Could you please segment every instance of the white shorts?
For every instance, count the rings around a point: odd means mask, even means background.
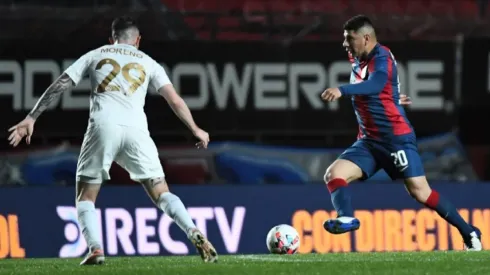
[[[164,177],[164,174],[155,144],[148,132],[135,128],[118,125],[90,125],[85,134],[78,162],[76,175],[77,181],[98,184],[110,179],[109,171],[113,162],[114,161],[129,173],[132,180],[138,181],[160,177]]]

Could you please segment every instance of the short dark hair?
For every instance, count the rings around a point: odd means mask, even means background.
[[[373,28],[374,30],[374,25],[373,25],[371,20],[365,15],[357,15],[347,20],[343,27],[345,31],[352,31],[356,32],[363,27],[368,26]]]
[[[124,36],[124,32],[129,29],[134,28],[138,29],[138,27],[136,21],[132,18],[128,16],[120,16],[122,17],[115,18],[112,23],[112,27],[111,27],[114,38],[119,38],[122,36]]]

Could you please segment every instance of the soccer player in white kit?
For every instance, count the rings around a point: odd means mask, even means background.
[[[178,226],[185,232],[198,251],[205,262],[216,262],[218,257],[215,248],[196,227],[181,200],[169,191],[160,162],[157,149],[149,134],[146,116],[143,109],[148,86],[152,85],[166,100],[175,113],[200,141],[196,144],[198,148],[207,148],[210,136],[195,124],[189,108],[175,90],[162,66],[150,57],[138,49],[141,38],[138,28],[130,17],[119,17],[112,22],[112,32],[111,45],[107,45],[86,53],[67,69],[45,92],[25,119],[10,129],[11,133],[9,137],[10,144],[15,147],[26,137],[26,143],[30,144],[35,122],[42,112],[65,91],[78,84],[86,73],[90,76],[91,85],[90,106],[90,116],[78,162],[76,176],[76,206],[78,214],[78,221],[90,251],[81,264],[100,264],[105,261],[96,214],[95,202],[102,183],[110,178],[109,171],[113,160],[129,172],[131,179],[141,183],[155,204],[175,221]]]

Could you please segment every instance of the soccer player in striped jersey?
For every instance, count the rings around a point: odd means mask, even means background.
[[[355,218],[350,198],[348,184],[355,180],[364,180],[372,176],[380,169],[384,169],[392,179],[403,179],[407,190],[412,197],[429,208],[434,210],[444,219],[457,228],[462,236],[466,250],[475,251],[482,250],[481,233],[479,229],[467,223],[459,214],[455,207],[443,196],[429,186],[418,151],[415,132],[407,117],[403,108],[400,103],[400,93],[396,59],[389,48],[378,43],[374,27],[369,18],[363,15],[358,15],[347,21],[344,26],[344,40],[343,45],[347,52],[352,66],[351,83],[335,88],[329,88],[322,93],[322,99],[327,102],[335,101],[341,97],[351,98],[359,126],[359,132],[357,141],[340,155],[338,159],[329,166],[324,178],[331,195],[332,203],[338,214],[338,218],[326,220],[323,227],[330,233],[339,234],[356,230],[360,227],[360,221]]]

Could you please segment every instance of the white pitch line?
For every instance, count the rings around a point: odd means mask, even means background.
[[[262,256],[256,255],[239,255],[234,257],[237,259],[242,260],[260,261],[269,262],[327,262],[323,259],[312,259],[300,258],[289,255],[279,255],[275,256],[261,255]]]
[[[374,258],[364,259],[357,257],[322,257],[320,253],[313,258],[308,258],[298,257],[295,255],[237,255],[232,258],[239,260],[245,260],[261,262],[305,262],[314,263],[351,262],[417,262],[431,262],[444,261],[448,258],[437,258],[429,257],[417,258],[407,257],[385,258]],[[485,259],[477,258],[471,258],[469,259],[464,259],[464,261],[473,262],[481,262]]]

